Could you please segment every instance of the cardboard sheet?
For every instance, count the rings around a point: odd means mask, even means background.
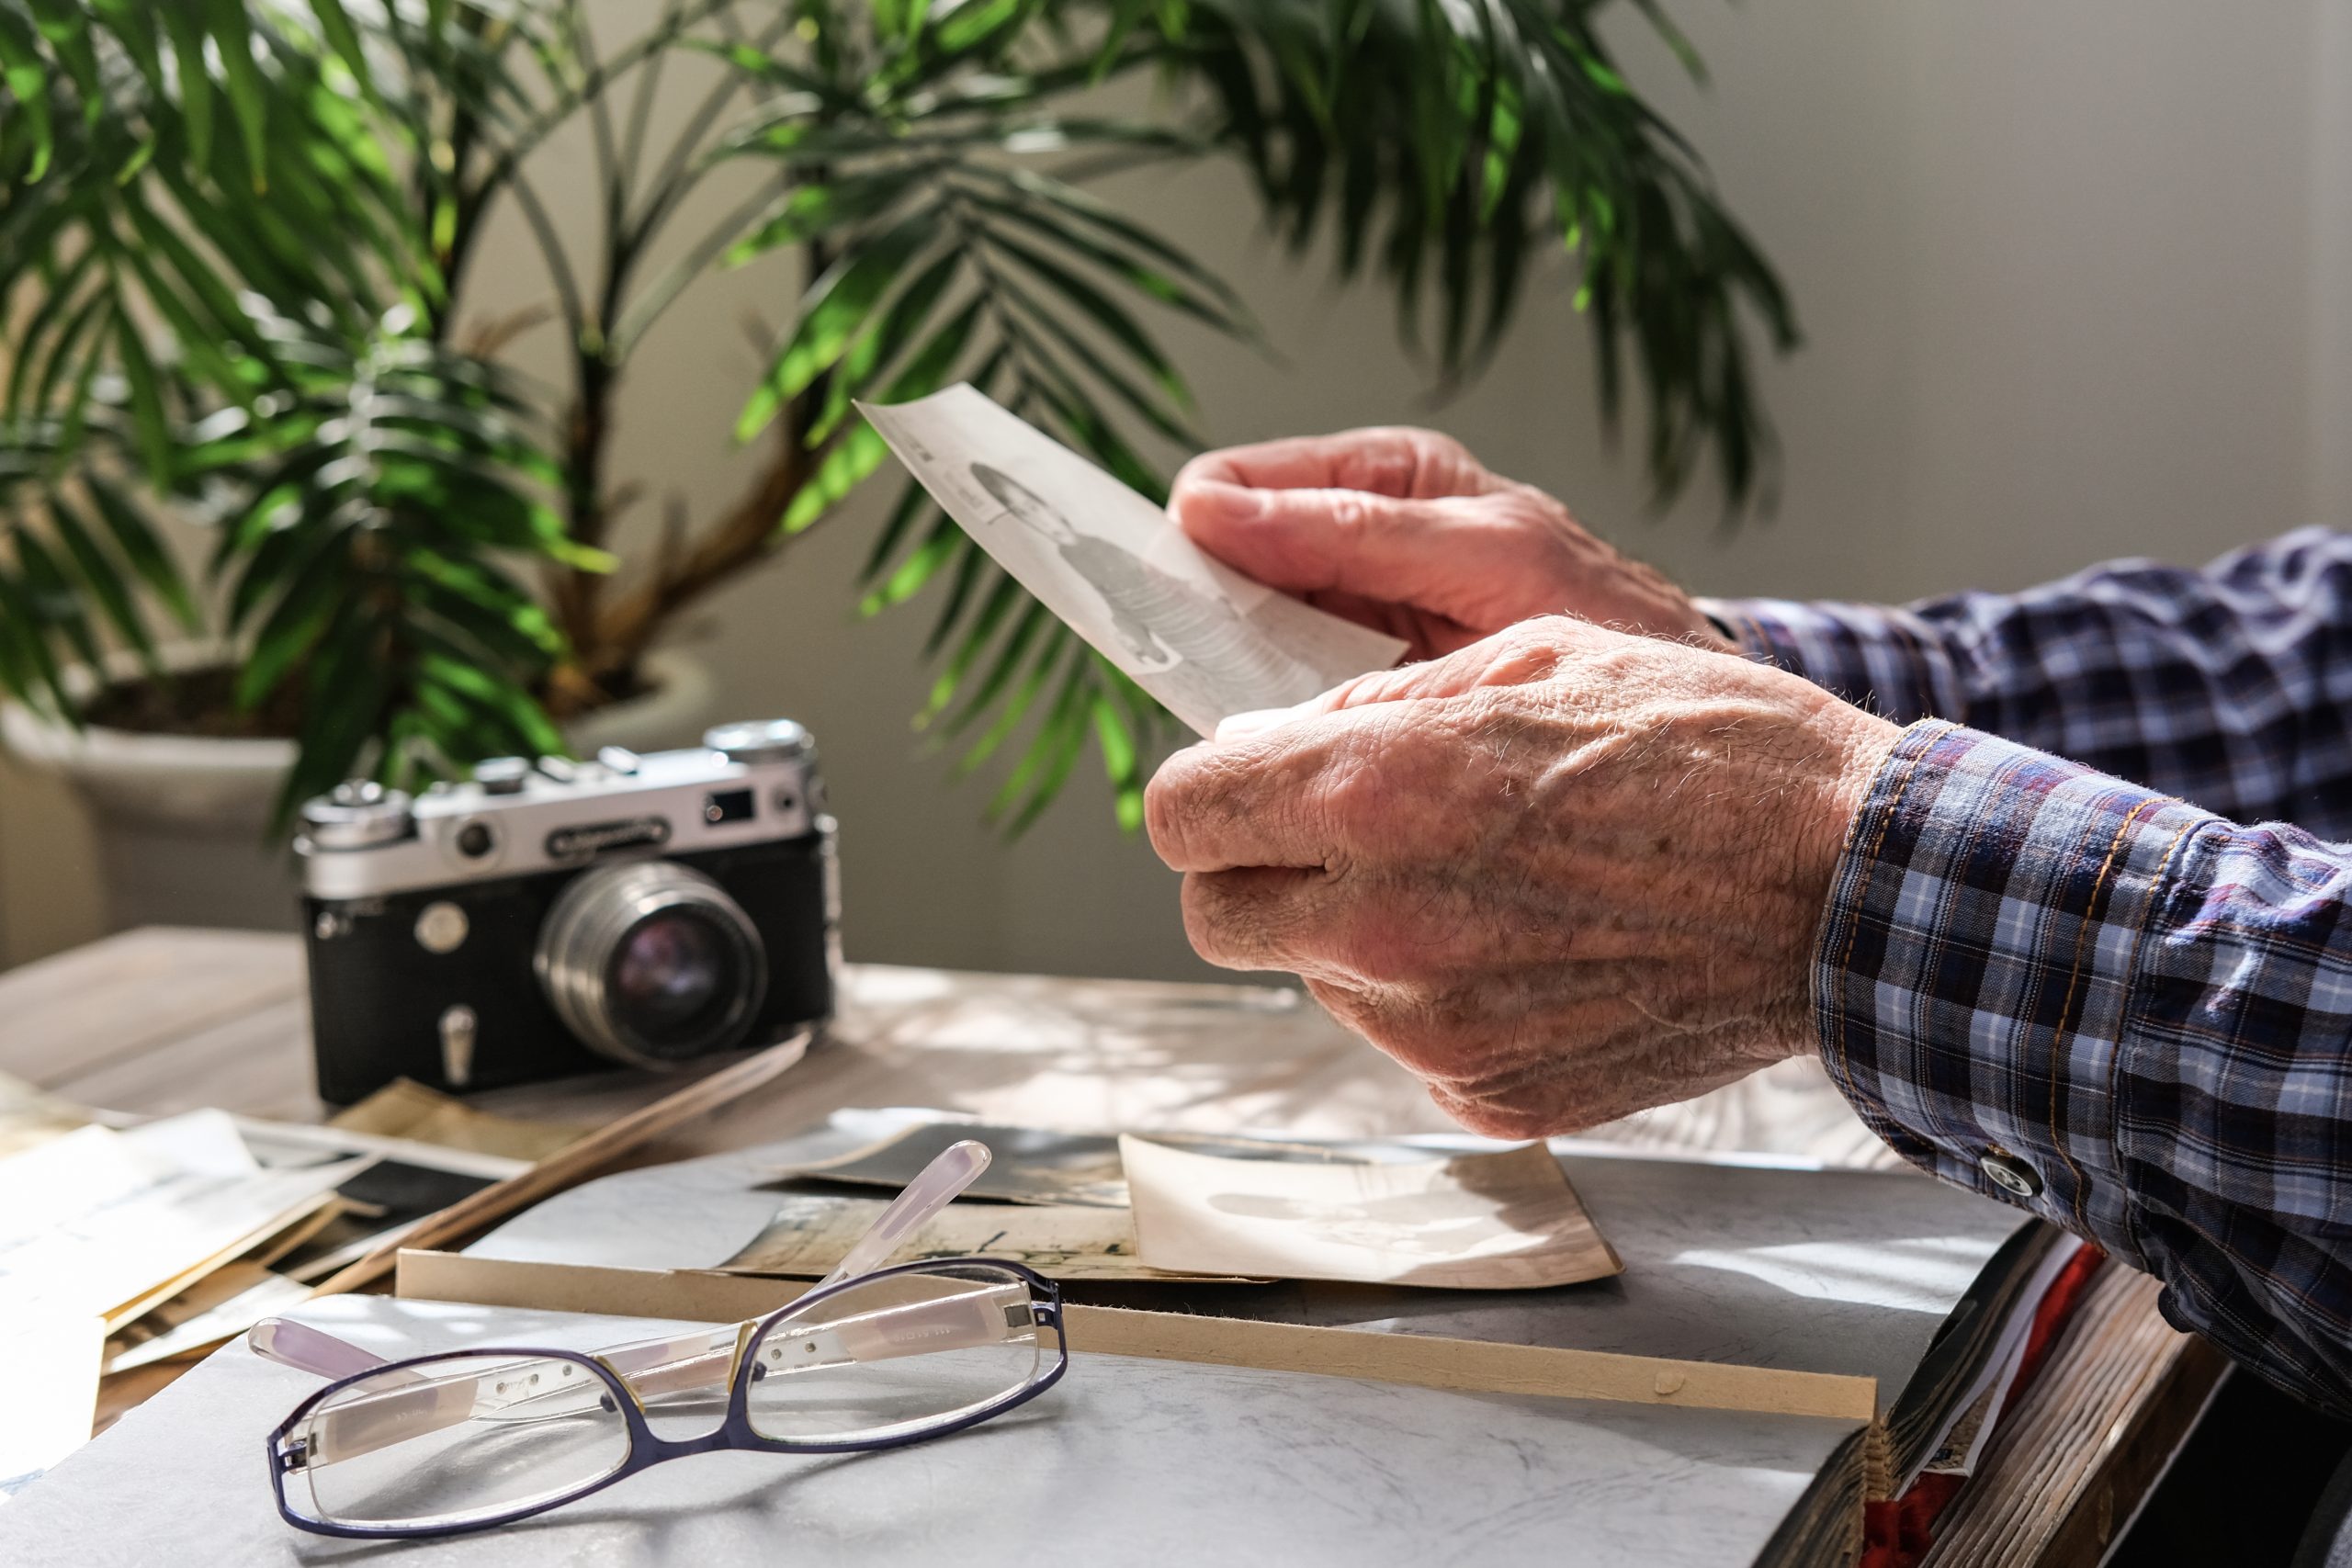
[[[1623,1266],[1588,1215],[1555,1156],[1543,1145],[1406,1164],[1300,1163],[1222,1159],[1130,1135],[1120,1139],[1142,1258],[1153,1268],[1180,1272],[1481,1290],[1522,1290],[1577,1283],[1619,1273]]]
[[[1872,1379],[1537,1346],[1515,1345],[1073,1303],[1063,1309],[1071,1351],[1364,1380],[1464,1393],[1595,1400],[1869,1421],[1876,1402]],[[402,1251],[396,1289],[406,1299],[721,1322],[759,1316],[794,1299],[800,1286],[703,1270],[651,1271],[549,1263],[525,1263],[451,1253]]]

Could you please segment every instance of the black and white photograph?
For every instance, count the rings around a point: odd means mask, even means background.
[[[1349,677],[1393,665],[1404,643],[1321,612],[1250,581],[1194,547],[1159,508],[966,385],[910,403],[863,410],[924,487],[993,558],[1090,644],[1193,728],[1205,737],[1233,715],[1292,707]]]

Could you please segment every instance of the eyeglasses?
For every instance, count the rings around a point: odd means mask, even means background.
[[[440,1535],[507,1523],[572,1501],[666,1461],[725,1449],[820,1454],[887,1449],[955,1432],[1010,1411],[1051,1387],[1068,1368],[1058,1288],[1018,1263],[973,1258],[874,1268],[986,1168],[988,1150],[969,1140],[945,1150],[875,1224],[828,1280],[766,1317],[585,1352],[533,1348],[469,1349],[388,1361],[331,1335],[287,1319],[266,1319],[250,1335],[257,1354],[336,1380],[301,1402],[266,1440],[279,1514],[295,1528],[332,1536],[374,1538]]]

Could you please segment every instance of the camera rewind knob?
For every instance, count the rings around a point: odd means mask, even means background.
[[[787,718],[766,721],[742,722],[720,726],[705,732],[704,746],[727,757],[729,761],[746,765],[793,759],[808,755],[812,749],[808,732],[799,724]]]
[[[388,789],[374,781],[353,780],[338,785],[327,795],[306,803],[301,811],[302,835],[316,850],[337,851],[367,848],[405,838],[412,830],[411,797],[404,792]]]
[[[472,771],[475,782],[488,794],[494,795],[521,794],[532,772],[532,764],[528,760],[517,757],[501,757],[483,760],[476,763]]]

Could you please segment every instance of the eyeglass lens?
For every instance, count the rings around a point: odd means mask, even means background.
[[[1058,1361],[1060,1346],[1053,1329],[1037,1322],[1031,1287],[1018,1273],[984,1264],[957,1264],[864,1280],[777,1319],[752,1347],[748,1409],[752,1430],[766,1439],[813,1442],[867,1441],[915,1435],[977,1413],[1024,1389]]]
[[[631,1438],[612,1391],[590,1365],[568,1358],[456,1355],[385,1370],[332,1393],[289,1434],[278,1451],[287,1501],[296,1513],[323,1523],[364,1527],[458,1526],[518,1511],[567,1496],[617,1472],[629,1456]]]

